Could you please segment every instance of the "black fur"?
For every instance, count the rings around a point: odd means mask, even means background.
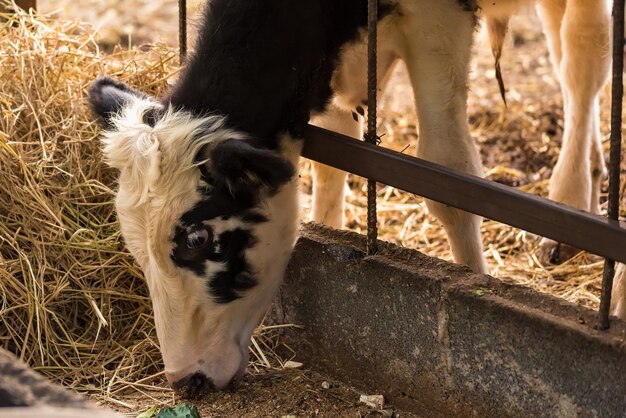
[[[257,282],[253,276],[253,272],[245,259],[245,250],[252,247],[257,241],[249,230],[237,229],[225,232],[219,236],[219,245],[222,250],[218,255],[218,261],[225,262],[227,266],[226,270],[219,273],[211,279],[209,285],[210,291],[217,303],[227,303],[240,297],[242,292],[255,286]]]
[[[478,5],[476,0],[457,0],[459,4],[463,10],[472,12],[474,13],[478,11]]]
[[[272,150],[256,147],[245,140],[227,140],[218,144],[211,152],[212,179],[215,186],[229,189],[231,193],[238,194],[241,189],[252,189],[258,191],[262,185],[268,186],[272,192],[288,181],[293,175],[295,171],[293,165],[278,153]]]
[[[88,97],[91,110],[98,119],[101,125],[106,129],[112,128],[111,121],[111,117],[116,115],[123,106],[134,96],[144,98],[147,96],[142,93],[132,89],[124,83],[118,81],[110,77],[100,77],[90,85],[88,92]]]
[[[357,38],[360,29],[365,27],[367,22],[367,0],[211,0],[206,8],[195,54],[191,56],[179,82],[164,101],[197,114],[217,112],[226,116],[229,125],[264,141],[267,147],[275,148],[277,134],[286,131],[300,138],[312,111],[323,111],[331,95],[330,79],[337,64],[340,47]],[[379,17],[385,16],[392,9],[387,2],[381,1]]]
[[[228,303],[242,296],[242,292],[256,285],[256,280],[250,266],[245,259],[245,251],[256,244],[256,240],[251,231],[247,229],[237,229],[221,233],[215,243],[212,230],[209,234],[210,243],[199,250],[192,250],[186,247],[186,227],[177,226],[174,240],[175,244],[172,258],[177,265],[191,270],[200,277],[204,277],[206,273],[205,262],[210,261],[224,263],[226,268],[211,278],[208,284],[211,295],[217,303]]]

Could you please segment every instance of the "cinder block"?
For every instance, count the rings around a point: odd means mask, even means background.
[[[416,251],[381,242],[379,254],[366,257],[364,238],[356,234],[331,230],[318,225],[306,224],[297,245],[275,308],[275,320],[303,325],[304,330],[287,330],[285,338],[306,365],[370,393],[383,393],[391,403],[426,416],[597,416],[622,416],[626,411],[626,356],[624,323],[615,320],[611,330],[601,332],[594,329],[595,315],[593,311],[517,286],[505,284],[491,277],[472,273],[469,269],[426,256]]]

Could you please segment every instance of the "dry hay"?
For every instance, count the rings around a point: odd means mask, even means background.
[[[178,46],[178,1],[173,0],[46,0],[38,2],[38,10],[44,13],[54,13],[56,17],[68,20],[79,20],[83,22],[91,22],[98,32],[98,45],[109,52],[119,45],[127,47],[149,43],[161,42],[174,46]],[[187,0],[187,8],[190,30],[195,24],[195,17],[206,0]]]
[[[90,30],[78,24],[42,17],[34,18],[21,11],[17,16],[2,15],[0,26],[0,345],[15,353],[37,370],[69,387],[114,402],[131,389],[142,393],[155,387],[162,393],[162,365],[147,291],[140,271],[124,248],[114,212],[115,173],[103,164],[99,150],[98,130],[93,123],[85,99],[86,87],[100,74],[110,74],[148,92],[156,93],[167,87],[167,80],[177,72],[177,51],[164,45],[152,45],[128,51],[116,50],[110,55],[101,54]],[[274,353],[276,328],[260,326],[254,336],[251,366],[256,370],[282,366],[281,359]],[[123,406],[134,407],[117,400]]]

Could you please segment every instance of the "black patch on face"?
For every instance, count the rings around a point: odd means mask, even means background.
[[[242,190],[258,190],[263,186],[267,187],[270,194],[274,192],[282,185],[289,181],[295,172],[293,165],[276,151],[265,148],[255,146],[249,141],[232,139],[221,142],[212,150],[210,159],[211,169],[210,177],[215,186],[227,189],[233,194],[237,194]]]
[[[189,59],[180,79],[164,102],[199,115],[214,112],[226,115],[227,125],[263,140],[268,148],[276,148],[278,133],[287,132],[300,137],[312,111],[323,112],[332,94],[330,83],[342,46],[357,39],[360,29],[367,27],[367,0],[325,0],[305,1],[283,0],[213,0],[207,5],[194,54]],[[389,0],[379,0],[379,19],[387,15],[395,8]]]
[[[243,215],[241,219],[245,222],[250,223],[260,223],[267,222],[268,220],[266,216],[258,212],[255,211],[251,211]]]
[[[209,280],[207,284],[210,293],[218,303],[228,303],[242,296],[242,292],[251,288],[256,284],[253,271],[245,260],[245,251],[256,244],[256,239],[251,230],[244,227],[224,232],[216,237],[211,229],[205,222],[214,219],[225,221],[233,217],[238,218],[247,224],[253,225],[268,221],[267,217],[253,208],[259,203],[259,195],[258,190],[247,189],[242,187],[234,194],[222,188],[214,188],[193,208],[184,214],[175,228],[173,240],[174,244],[171,256],[172,260],[178,267],[190,270],[200,277],[205,277]],[[208,229],[211,242],[199,249],[192,249],[187,246],[187,239],[190,231],[195,231],[199,228]],[[225,270],[212,277],[207,277],[206,261],[218,262],[225,264]]]
[[[211,242],[199,250],[192,250],[186,246],[186,240],[188,228],[177,226],[175,234],[175,245],[172,254],[173,261],[180,267],[188,269],[201,277],[206,277],[206,261],[224,264],[224,270],[209,278],[208,286],[210,293],[217,303],[228,303],[242,296],[241,292],[254,287],[257,283],[250,265],[245,261],[245,251],[256,244],[256,239],[250,230],[239,228],[221,233],[215,241],[211,232]]]
[[[218,273],[210,280],[209,285],[210,292],[218,303],[227,303],[241,297],[240,293],[255,286],[257,282],[253,276],[253,272],[245,259],[245,250],[251,248],[257,242],[249,230],[236,229],[222,233],[219,238],[219,243],[220,251],[217,255],[217,261],[226,262],[226,270]]]

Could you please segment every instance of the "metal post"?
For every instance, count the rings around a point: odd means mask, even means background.
[[[619,204],[621,152],[622,103],[623,95],[623,59],[624,37],[624,0],[614,0],[613,7],[613,26],[612,81],[611,120],[609,175],[608,212],[608,218],[618,223],[619,211]],[[599,329],[605,329],[609,328],[609,313],[615,266],[615,261],[606,257],[604,265],[601,300],[599,312]]]
[[[186,0],[179,0],[179,61],[181,65],[183,64],[186,56],[187,50],[187,11]]]
[[[368,0],[368,118],[367,131],[364,138],[366,142],[373,144],[377,144],[378,138],[376,131],[377,118],[376,114],[377,106],[377,31],[378,9],[377,0]],[[367,185],[367,253],[372,254],[376,252],[377,248],[377,218],[376,195],[376,182],[373,180],[368,180]]]
[[[17,6],[21,8],[26,11],[28,11],[31,9],[36,10],[37,6],[37,1],[35,0],[16,0],[15,2]]]

